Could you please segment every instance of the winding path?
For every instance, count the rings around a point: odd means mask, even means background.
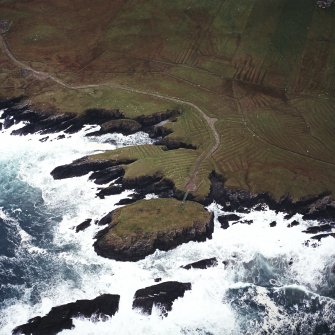
[[[216,120],[218,119],[209,117],[200,107],[191,102],[174,97],[162,95],[158,93],[140,90],[128,86],[116,84],[112,82],[99,84],[75,85],[70,85],[55,76],[45,72],[36,70],[16,58],[9,48],[3,34],[0,33],[0,41],[1,47],[4,52],[13,63],[20,68],[29,72],[38,80],[50,80],[65,88],[75,90],[92,88],[107,87],[150,96],[163,100],[179,103],[192,107],[198,112],[208,125],[212,133],[214,141],[212,145],[206,150],[202,152],[196,160],[193,166],[189,179],[186,184],[186,193],[184,199],[185,200],[188,194],[197,190],[199,186],[196,183],[196,179],[202,162],[210,157],[218,148],[220,144],[220,137],[215,127]]]

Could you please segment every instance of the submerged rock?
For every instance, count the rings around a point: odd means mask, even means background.
[[[150,200],[141,200],[135,203],[125,207],[119,208],[105,216],[98,224],[110,224],[103,232],[97,235],[97,239],[94,245],[95,251],[101,256],[123,261],[137,261],[151,254],[157,249],[167,251],[183,243],[191,241],[204,241],[212,236],[214,227],[213,220],[213,215],[206,211],[200,204],[188,201],[183,203],[174,199],[152,199]]]
[[[118,311],[120,295],[104,294],[92,300],[78,300],[75,302],[55,307],[53,307],[49,313],[43,317],[39,316],[29,320],[28,323],[19,326],[14,329],[12,333],[14,335],[24,334],[29,335],[53,335],[58,333],[65,329],[74,329],[73,318],[80,317],[90,318],[95,315],[96,317],[113,316]]]
[[[205,259],[182,266],[182,268],[186,269],[188,270],[192,268],[201,269],[208,269],[206,268],[217,266],[218,264],[217,258],[213,257],[214,258]]]
[[[133,309],[140,309],[143,313],[151,315],[152,309],[154,305],[160,308],[162,316],[167,316],[168,312],[172,310],[173,303],[176,299],[184,296],[185,291],[191,290],[191,283],[182,283],[175,281],[169,281],[141,289],[136,291],[133,302]]]

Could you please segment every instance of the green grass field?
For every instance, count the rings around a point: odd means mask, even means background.
[[[113,224],[117,224],[111,231],[111,233],[120,236],[126,236],[130,233],[145,233],[162,232],[175,229],[182,227],[189,228],[195,223],[194,218],[199,222],[204,223],[202,222],[208,223],[210,219],[210,214],[202,206],[197,203],[188,201],[184,203],[182,203],[174,199],[153,199],[151,200],[142,200],[130,205],[125,208],[121,208],[115,211],[113,215]],[[104,238],[108,239],[108,235]]]

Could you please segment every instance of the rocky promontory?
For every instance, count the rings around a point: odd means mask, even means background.
[[[65,329],[74,329],[73,318],[80,317],[90,318],[94,315],[98,318],[109,316],[113,316],[118,311],[120,295],[104,294],[92,300],[81,300],[52,308],[49,313],[42,317],[38,316],[28,321],[28,323],[21,325],[15,328],[12,333],[14,335],[23,334],[28,335],[53,335],[58,333]]]
[[[183,243],[191,241],[204,241],[212,236],[214,227],[213,222],[213,215],[205,210],[202,205],[194,202],[188,201],[184,203],[171,198],[169,199],[161,199],[141,200],[135,203],[122,208],[119,208],[107,215],[104,221],[108,226],[97,234],[97,239],[93,246],[95,250],[100,256],[123,261],[137,261],[151,254],[156,250],[169,250]]]

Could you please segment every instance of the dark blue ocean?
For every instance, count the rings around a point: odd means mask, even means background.
[[[316,223],[303,221],[298,215],[286,221],[283,214],[267,210],[245,214],[241,213],[242,219],[253,220],[251,225],[238,223],[223,231],[216,220],[214,238],[203,243],[190,242],[168,252],[159,251],[139,262],[119,262],[98,257],[92,248],[93,237],[99,228],[93,225],[83,232],[76,233],[74,227],[88,218],[97,219],[113,209],[121,197],[125,197],[131,190],[119,196],[107,197],[103,200],[96,197],[97,187],[85,177],[54,181],[49,172],[55,167],[91,153],[126,145],[135,145],[151,142],[145,134],[137,134],[127,137],[115,134],[99,138],[85,137],[85,130],[57,141],[58,134],[52,135],[45,141],[41,141],[43,135],[13,136],[8,131],[0,131],[0,334],[10,334],[14,327],[37,315],[44,315],[54,306],[85,298],[93,298],[104,293],[121,294],[120,310],[113,318],[104,322],[77,319],[73,330],[65,331],[61,334],[164,334],[168,335],[189,334],[251,334],[335,334],[335,239],[329,237],[312,247],[305,244],[308,236],[301,231]],[[145,316],[131,309],[133,295],[136,290],[153,284],[156,277],[166,280],[175,280],[192,283],[192,289],[174,303],[173,309],[167,318],[162,319],[156,311],[150,316]],[[179,266],[210,257],[217,257],[220,264],[216,267],[204,270],[194,269],[186,271]],[[209,208],[216,216],[222,212],[219,206],[212,204]],[[290,228],[286,226],[293,220],[298,220],[300,225]],[[271,228],[269,223],[275,220],[278,226]]]

